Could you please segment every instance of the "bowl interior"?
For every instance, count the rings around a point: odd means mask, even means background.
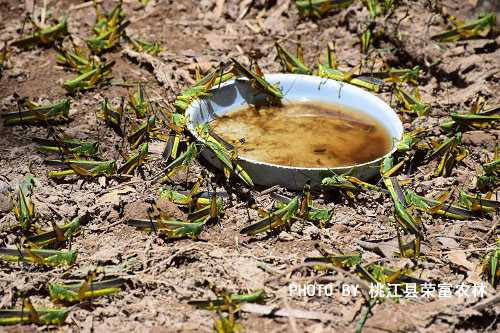
[[[264,77],[269,83],[277,85],[284,93],[283,104],[294,102],[318,102],[326,104],[340,105],[355,109],[360,113],[369,116],[385,126],[389,134],[395,139],[400,139],[403,132],[402,124],[398,116],[386,103],[376,96],[362,89],[345,83],[313,76],[290,74],[268,74]],[[227,113],[248,105],[266,102],[267,96],[253,88],[245,78],[222,83],[220,87],[210,92],[213,96],[205,96],[199,100],[195,100],[186,111],[188,122],[188,127],[199,140],[199,138],[195,130],[196,124],[200,124],[215,120]],[[393,153],[396,147],[395,143],[387,155],[366,163],[338,168],[343,170],[347,168],[357,168],[363,165],[377,163],[384,157]],[[242,157],[238,159],[261,164],[268,164],[263,162]],[[326,168],[299,168],[279,165],[279,167],[287,168],[324,170]],[[336,170],[336,168],[328,168],[327,170]]]

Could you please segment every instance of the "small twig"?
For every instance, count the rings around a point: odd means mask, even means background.
[[[437,251],[429,251],[428,254],[439,255],[454,253],[463,252],[473,252],[490,251],[496,249],[492,247],[490,248],[482,248],[464,249],[455,250],[445,251],[441,251],[443,252]]]
[[[288,314],[288,317],[290,325],[290,331],[296,333],[298,333],[299,332],[297,326],[296,319],[291,308],[287,299],[287,296],[285,288],[282,295],[282,301],[285,308]]]
[[[498,219],[495,223],[485,236],[482,240],[486,242],[487,242],[494,230],[496,230],[496,226],[497,227],[499,223]]]
[[[275,185],[267,189],[262,191],[261,193],[260,191],[260,195],[266,195],[273,192],[277,191],[280,187],[279,185]]]

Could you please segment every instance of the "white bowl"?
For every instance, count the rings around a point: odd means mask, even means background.
[[[385,126],[389,134],[395,139],[401,139],[403,132],[403,127],[399,118],[389,105],[376,96],[360,88],[333,80],[314,76],[293,74],[266,74],[265,78],[269,83],[278,85],[284,95],[283,103],[292,102],[317,102],[329,104],[341,105],[355,109],[375,119]],[[238,162],[249,175],[255,184],[266,186],[280,185],[291,190],[301,190],[309,179],[314,190],[320,188],[322,179],[333,175],[347,173],[362,180],[367,180],[376,175],[379,171],[377,167],[382,159],[392,154],[396,149],[395,143],[392,150],[384,156],[369,162],[357,165],[331,168],[309,168],[285,166],[267,163],[243,157],[238,157]],[[196,132],[196,125],[216,119],[234,109],[238,109],[249,103],[258,103],[266,100],[266,95],[251,87],[248,79],[238,79],[225,82],[211,91],[212,96],[203,96],[200,100],[196,100],[186,109],[187,128],[199,141],[203,141]],[[213,166],[221,169],[221,163],[209,149],[203,149],[202,154]]]

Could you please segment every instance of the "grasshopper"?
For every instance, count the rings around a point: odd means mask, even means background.
[[[103,16],[98,9],[96,4],[94,1],[94,6],[96,11],[97,21],[92,30],[99,36],[95,38],[87,38],[86,41],[89,48],[99,53],[113,48],[118,37],[125,34],[124,30],[130,22],[123,22],[125,15],[121,8],[123,0],[120,0],[115,7],[112,8],[110,12]]]
[[[421,102],[417,86],[415,89],[415,96],[409,93],[400,87],[396,86],[395,94],[404,104],[400,111],[416,114],[418,116],[429,115],[430,105],[426,103]]]
[[[355,72],[358,71],[365,62],[364,60],[357,66],[346,73],[342,72],[337,69],[337,65],[335,60],[336,56],[335,51],[335,44],[331,42],[327,44],[326,53],[327,54],[326,63],[323,65],[319,63],[317,74],[317,76],[342,82],[344,82],[362,87],[369,90],[375,91],[379,91],[380,85],[386,83],[382,80],[376,79],[369,77],[363,76],[359,76],[355,75]]]
[[[206,280],[203,286],[210,287],[217,297],[213,299],[189,301],[188,304],[208,309],[215,309],[219,317],[219,318],[214,324],[214,328],[218,333],[239,332],[243,330],[243,327],[235,322],[235,311],[239,305],[249,302],[263,303],[265,299],[265,294],[263,290],[260,290],[252,294],[240,295],[230,295],[226,290],[217,288],[216,286]],[[225,316],[222,311],[228,311],[228,316]]]
[[[107,125],[111,127],[119,136],[123,136],[123,133],[121,127],[122,118],[124,111],[125,106],[124,101],[124,97],[122,97],[121,102],[118,109],[114,109],[110,104],[107,98],[105,98],[101,106],[101,110],[102,111],[98,112]]]
[[[423,132],[424,132],[434,127],[438,125],[437,124],[433,124],[426,127],[421,128],[410,132],[404,132],[400,141],[399,139],[397,145],[397,150],[402,153],[405,153],[409,151],[414,147],[418,145],[418,144],[423,138]]]
[[[110,177],[116,174],[116,164],[115,160],[102,161],[65,160],[60,161],[56,160],[44,160],[44,164],[49,166],[62,168],[65,170],[59,171],[55,171],[49,172],[48,177],[51,178],[62,178],[68,176],[77,174],[86,177],[95,177],[103,175]]]
[[[285,49],[277,42],[275,42],[275,46],[277,50],[279,56],[287,72],[297,74],[312,75],[312,70],[304,65],[304,60],[302,56],[302,51],[300,39],[299,35],[297,42],[297,58]]]
[[[443,215],[451,218],[458,219],[480,218],[481,216],[480,212],[449,204],[435,199],[431,199],[419,196],[410,190],[406,190],[406,196],[408,203],[414,205],[420,209],[430,214],[434,214]]]
[[[498,176],[494,175],[485,175],[481,176],[476,176],[477,179],[476,184],[477,189],[483,192],[492,191],[499,187],[500,185],[500,180]]]
[[[153,56],[157,56],[157,54],[163,50],[160,46],[158,41],[156,40],[152,42],[150,42],[143,40],[135,38],[129,38],[125,33],[124,35],[125,39],[132,45],[133,49],[137,51],[144,52]]]
[[[323,179],[321,185],[325,188],[337,188],[343,191],[347,194],[349,198],[354,199],[353,191],[375,191],[384,193],[388,194],[389,192],[377,186],[364,182],[360,180],[355,177],[346,175],[335,175],[331,177],[327,177]]]
[[[54,49],[57,53],[56,58],[64,64],[72,68],[78,72],[82,74],[94,69],[96,69],[92,61],[85,59],[74,43],[75,53],[71,52],[67,50],[61,45],[53,46]]]
[[[192,159],[196,157],[199,153],[196,143],[192,142],[188,147],[187,150],[168,165],[165,169],[158,173],[153,177],[153,181],[158,181],[161,177],[160,183],[165,183],[173,175],[177,172],[187,167],[190,163]],[[161,178],[164,174],[165,176]]]
[[[42,232],[36,235],[28,237],[27,241],[38,246],[45,246],[52,243],[57,242],[63,242],[67,240],[71,241],[71,239],[81,231],[80,228],[79,217],[77,216],[70,222],[60,227],[53,222],[53,230]]]
[[[127,221],[127,224],[134,227],[141,231],[155,232],[157,231],[166,234],[170,238],[180,238],[189,237],[194,240],[198,239],[199,236],[203,230],[205,223],[204,221],[191,223],[171,220],[165,220],[158,218],[154,220],[140,219],[131,219]]]
[[[222,290],[222,294],[226,294],[226,297],[223,296],[212,299],[192,300],[188,302],[188,304],[204,309],[218,309],[223,311],[227,311],[229,307],[224,298],[227,298],[235,308],[236,308],[246,303],[253,303],[264,304],[266,296],[265,292],[262,288],[252,293],[235,295],[230,295]],[[212,284],[205,280],[204,284],[210,286],[214,290],[216,294],[220,294],[221,290],[217,288]]]
[[[370,264],[364,268],[373,275],[376,279],[384,284],[391,283],[396,283],[403,286],[408,283],[413,283],[419,286],[428,282],[411,276],[407,274],[424,267],[421,265],[415,265],[410,268],[408,264],[404,267],[398,270],[374,264]]]
[[[416,85],[418,84],[418,79],[420,71],[420,67],[418,64],[410,69],[395,69],[390,67],[384,59],[382,58],[385,69],[385,71],[376,72],[372,72],[364,75],[368,76],[372,76],[385,81],[386,82],[394,82],[398,83],[405,82],[410,82]]]
[[[198,99],[202,96],[212,96],[208,92],[213,86],[228,80],[233,77],[232,73],[224,73],[232,64],[231,62],[227,62],[224,64],[220,63],[218,67],[212,72],[200,79],[179,95],[176,98],[176,100],[173,104],[178,112],[183,113],[193,101]],[[200,74],[198,68],[196,72],[198,77]]]
[[[130,157],[120,150],[120,154],[125,158],[126,162],[117,170],[117,174],[130,175],[136,168],[141,166],[144,162],[147,157],[148,153],[148,143],[144,143],[141,147],[140,150],[131,157]]]
[[[17,225],[21,227],[21,230],[26,231],[33,230],[35,228],[35,224],[38,220],[40,216],[39,214],[35,214],[35,206],[31,198],[32,194],[32,190],[34,183],[34,178],[31,173],[27,173],[19,189],[17,204],[12,197],[12,202],[17,222]],[[11,192],[11,198],[13,195]]]
[[[94,282],[98,266],[93,271],[89,271],[84,282],[83,283],[67,285],[49,282],[48,285],[50,295],[54,303],[63,301],[66,302],[71,302],[84,301],[87,299],[99,296],[106,295],[121,291],[127,280],[122,278]]]
[[[66,19],[61,20],[56,24],[46,29],[42,29],[35,24],[33,20],[29,16],[29,19],[34,27],[36,31],[34,34],[30,35],[14,41],[10,45],[25,49],[38,45],[49,45],[53,43],[58,40],[62,40],[66,36],[68,35],[68,30],[67,23]]]
[[[225,176],[228,181],[232,170],[247,186],[252,187],[254,186],[253,182],[250,177],[246,172],[236,161],[236,157],[234,151],[230,151],[217,141],[215,139],[208,141],[209,138],[213,138],[213,136],[208,136],[210,137],[205,137],[205,146],[221,161]]]
[[[148,110],[152,107],[152,105],[146,102],[145,99],[144,93],[144,89],[140,83],[139,82],[137,89],[136,95],[135,96],[131,93],[129,88],[127,86],[127,91],[129,98],[130,101],[127,103],[134,112],[137,118],[144,118],[147,114]]]
[[[500,249],[490,251],[482,260],[483,269],[483,273],[488,281],[494,288],[499,279],[495,280],[496,277],[500,277],[500,264],[499,260],[500,256]],[[497,239],[499,247],[500,248],[500,239]]]
[[[23,298],[23,309],[0,309],[0,325],[11,325],[29,323],[33,323],[43,325],[49,325],[56,324],[60,326],[64,323],[70,311],[70,308],[34,308],[29,298]]]
[[[153,137],[155,137],[163,140],[167,140],[168,138],[164,136],[155,133],[160,129],[155,127],[156,119],[155,115],[150,115],[146,121],[139,126],[135,125],[136,124],[131,123],[132,134],[128,136],[127,140],[131,145],[129,146],[133,149],[137,148],[143,141],[148,140]]]
[[[98,150],[99,145],[99,141],[82,142],[74,140],[67,135],[63,130],[59,128],[56,134],[53,131],[53,136],[54,140],[45,139],[39,138],[33,138],[32,141],[38,144],[37,148],[41,151],[50,152],[55,152],[61,155],[66,155],[71,154],[74,156],[92,156],[96,154]]]
[[[36,103],[29,101],[25,98],[20,96],[16,93],[14,93],[14,98],[15,98],[19,108],[19,112],[11,112],[2,114],[1,116],[4,120],[4,125],[14,125],[34,123],[38,122],[47,123],[54,122],[59,118],[65,121],[69,119],[68,117],[70,105],[69,99],[65,99],[58,103],[49,105],[39,105]]]
[[[496,211],[500,209],[500,201],[489,200],[491,192],[485,197],[487,198],[482,198],[479,194],[475,195],[469,194],[464,191],[460,191],[459,196],[460,205],[470,210],[475,211],[479,210],[484,211]]]
[[[218,220],[219,216],[223,209],[223,201],[222,197],[217,197],[216,193],[212,193],[210,205],[208,205],[193,212],[188,215],[188,219],[193,222],[198,222],[203,221],[208,222],[208,220]]]
[[[266,81],[262,73],[255,73],[250,70],[246,67],[238,62],[233,58],[231,58],[235,68],[239,73],[247,78],[250,82],[252,87],[272,98],[279,99],[283,98],[283,94],[282,94],[281,90],[270,84]]]
[[[454,22],[458,25],[442,32],[431,37],[431,40],[446,42],[472,38],[479,37],[487,37],[491,32],[495,30],[496,24],[496,16],[494,12],[492,12],[486,15],[485,15],[474,21],[466,23],[460,21],[449,15],[445,16]]]
[[[111,72],[111,67],[115,65],[115,61],[112,61],[104,65],[100,65],[94,69],[80,75],[74,79],[69,81],[64,81],[62,85],[64,89],[68,91],[69,94],[74,94],[79,91],[86,90],[94,89],[99,82],[107,75]]]
[[[332,255],[322,248],[324,247],[317,243],[313,246],[321,253],[322,257],[313,257],[305,259],[305,263],[319,263],[314,267],[319,270],[329,270],[333,266],[341,268],[348,268],[358,264],[361,262],[361,256],[359,253],[342,255]]]
[[[445,175],[448,176],[451,174],[451,171],[456,162],[459,162],[463,159],[468,155],[468,151],[461,144],[462,133],[458,132],[455,136],[448,139],[439,145],[440,144],[435,144],[437,147],[428,158],[428,161],[431,161],[437,158],[441,157],[440,163],[436,172],[435,176]]]
[[[383,176],[383,181],[390,193],[392,198],[393,198],[395,210],[394,211],[394,216],[399,225],[408,232],[412,234],[416,237],[415,253],[415,257],[419,257],[420,253],[420,242],[422,237],[423,237],[419,219],[414,217],[408,212],[408,208],[406,198],[398,180],[394,177],[387,177]]]
[[[174,160],[177,156],[178,146],[180,142],[180,137],[184,130],[186,121],[185,117],[181,114],[176,112],[172,112],[166,109],[165,110],[172,120],[172,123],[166,121],[162,121],[170,130],[168,137],[166,146],[164,150],[163,157],[168,160],[171,156]]]
[[[315,17],[321,19],[326,12],[333,9],[339,9],[344,8],[352,4],[355,0],[307,0],[303,1],[295,1],[295,5],[298,11],[301,18],[308,17]]]
[[[286,224],[290,225],[290,221],[294,213],[299,210],[299,197],[295,196],[289,203],[283,207],[277,210],[266,215],[261,219],[247,227],[243,228],[240,232],[242,234],[254,235],[271,229],[280,228],[284,227]]]
[[[33,262],[43,266],[55,266],[65,264],[69,267],[75,263],[77,257],[78,251],[77,249],[73,250],[65,251],[34,249],[24,248],[24,250],[16,249],[0,248],[0,258],[4,261],[22,261]]]

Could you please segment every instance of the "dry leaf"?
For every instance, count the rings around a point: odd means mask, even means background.
[[[125,187],[111,191],[111,192],[107,193],[100,197],[97,201],[98,204],[110,203],[114,203],[115,204],[119,203],[119,195],[123,194],[134,193],[137,191],[132,187],[130,186],[125,186]]]

